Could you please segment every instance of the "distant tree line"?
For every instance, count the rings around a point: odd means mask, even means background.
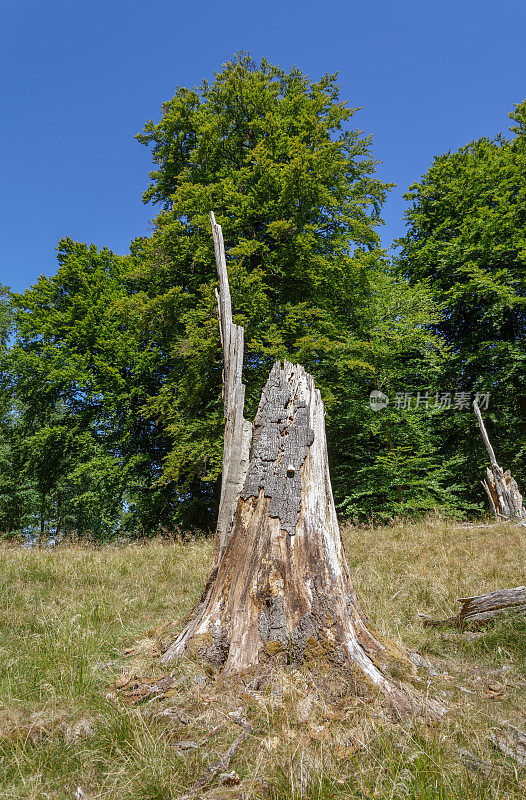
[[[476,394],[490,396],[485,416],[499,460],[526,486],[526,101],[514,108],[511,135],[479,140],[435,158],[426,175],[408,190],[407,232],[392,260],[380,246],[381,207],[391,186],[378,179],[369,136],[351,126],[355,110],[342,101],[334,74],[313,82],[296,68],[287,71],[241,53],[197,89],[180,88],[137,138],[151,148],[154,166],[144,200],[157,205],[153,233],[133,241],[126,256],[63,238],[58,245],[58,270],[19,295],[4,289],[0,298],[0,530],[5,535],[139,536],[214,526],[222,455],[221,355],[214,290],[216,277],[208,214],[213,209],[224,230],[235,320],[246,328],[244,373],[247,415],[252,415],[273,360],[300,361],[316,378],[326,405],[330,463],[337,506],[342,517],[383,520],[402,515],[420,515],[434,508],[455,515],[480,514],[486,503],[480,482],[486,458],[469,403]],[[390,400],[386,407],[371,408],[370,391],[380,392]]]

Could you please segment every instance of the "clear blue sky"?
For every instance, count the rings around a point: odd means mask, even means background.
[[[526,96],[526,0],[397,0],[313,2],[309,0],[226,0],[222,2],[163,0],[0,0],[0,60],[2,121],[0,127],[1,178],[0,225],[2,232],[0,281],[19,291],[32,284],[41,273],[52,274],[56,268],[54,247],[63,235],[125,253],[132,238],[149,232],[154,211],[140,201],[151,163],[150,152],[133,139],[148,118],[157,119],[161,102],[171,97],[177,85],[196,85],[238,49],[249,49],[256,60],[263,56],[287,69],[293,63],[315,78],[326,72],[339,72],[343,95],[352,105],[365,107],[355,118],[357,126],[374,135],[374,155],[382,161],[381,177],[398,184],[384,210],[383,242],[387,247],[403,230],[403,191],[428,168],[433,156],[484,135],[490,137],[508,127],[507,113]]]

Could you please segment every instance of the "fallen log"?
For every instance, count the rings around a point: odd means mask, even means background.
[[[526,587],[521,586],[509,589],[503,589],[477,596],[465,598],[458,598],[458,602],[461,603],[461,610],[457,615],[444,619],[434,619],[420,613],[419,615],[425,627],[457,627],[461,628],[474,627],[485,624],[505,614],[526,614]]]

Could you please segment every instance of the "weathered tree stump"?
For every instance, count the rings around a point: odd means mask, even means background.
[[[231,324],[230,297],[223,296],[228,286],[221,231],[212,218],[221,291],[218,301],[225,363],[224,394],[226,424],[223,479],[214,564],[201,600],[180,635],[164,654],[165,663],[189,651],[222,667],[222,675],[263,670],[276,663],[309,664],[337,671],[341,680],[360,681],[383,692],[398,710],[410,711],[423,700],[393,677],[393,664],[410,674],[412,666],[408,656],[373,632],[358,604],[340,534],[329,476],[323,402],[311,376],[299,365],[275,363],[261,395],[250,447],[250,459],[246,458],[247,425],[243,418],[243,392],[241,384],[242,329]],[[432,714],[440,713],[440,706],[430,701],[427,710]]]

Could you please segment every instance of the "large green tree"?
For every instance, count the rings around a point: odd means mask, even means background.
[[[435,326],[440,318],[427,285],[395,275],[379,243],[380,210],[389,186],[378,179],[369,136],[351,126],[355,110],[342,101],[334,74],[313,82],[297,68],[287,71],[240,53],[196,89],[179,88],[163,108],[159,122],[148,122],[138,139],[152,149],[154,168],[144,200],[158,205],[152,235],[134,240],[126,257],[64,239],[58,247],[59,271],[13,299],[16,339],[9,358],[16,413],[10,422],[12,469],[21,477],[16,486],[6,471],[0,511],[19,510],[3,525],[45,532],[90,532],[100,537],[123,530],[141,534],[180,525],[203,528],[214,525],[222,451],[221,353],[215,301],[216,274],[208,213],[213,209],[224,230],[235,319],[246,328],[244,368],[247,414],[253,416],[272,361],[285,358],[302,363],[315,377],[325,400],[333,486],[341,512],[354,515],[420,513],[432,507],[452,509],[466,504],[450,477],[448,460],[442,457],[439,432],[423,406],[408,413],[392,403],[380,413],[369,408],[369,391],[412,392],[437,384],[445,354]]]
[[[390,356],[405,379],[414,385],[426,354],[436,360],[438,350],[427,332],[434,310],[419,295],[391,277],[377,234],[380,210],[389,187],[376,177],[370,137],[350,126],[355,110],[342,101],[334,74],[312,82],[296,67],[287,72],[264,60],[257,66],[243,53],[226,64],[213,80],[195,89],[180,88],[163,107],[160,121],[148,122],[138,140],[151,147],[155,166],[144,199],[160,205],[152,238],[134,243],[135,275],[141,302],[134,301],[158,346],[168,354],[170,370],[158,393],[147,403],[148,412],[161,421],[173,439],[163,477],[187,488],[188,511],[198,521],[213,520],[221,460],[221,362],[214,293],[216,279],[208,213],[213,209],[224,230],[235,318],[246,330],[244,377],[247,387],[247,412],[253,414],[272,361],[284,357],[304,364],[322,388],[328,413],[328,430],[337,499],[348,497],[357,470],[397,443],[401,428],[394,423],[392,435],[377,433],[378,422],[368,408],[368,390],[384,382]],[[404,446],[411,453],[422,437],[405,425]],[[371,492],[361,506],[364,512],[371,511],[378,499]],[[385,480],[383,506],[394,495]]]
[[[154,532],[173,523],[173,491],[157,486],[167,448],[166,438],[155,422],[142,412],[151,387],[158,387],[160,355],[120,313],[121,306],[134,290],[127,277],[129,259],[64,238],[58,245],[59,271],[50,278],[43,276],[27,292],[12,295],[16,337],[8,360],[16,410],[12,449],[20,476],[31,482],[33,501],[24,503],[24,513],[10,523],[13,528],[25,526],[42,533],[81,532],[105,537],[125,528],[137,533]],[[4,508],[13,507],[13,499],[6,489]],[[11,485],[11,494],[19,490],[20,480]]]
[[[499,135],[493,140],[481,138],[459,149],[437,157],[421,180],[412,186],[406,196],[411,205],[406,214],[408,233],[400,242],[399,267],[413,286],[424,280],[443,308],[436,330],[450,347],[450,357],[445,363],[443,382],[455,390],[491,392],[488,422],[499,458],[523,483],[526,479],[526,174],[526,101],[509,114],[514,123],[510,136]],[[441,428],[442,452],[469,454],[470,468],[462,479],[477,488],[485,456],[473,419],[469,424],[461,415],[450,415]]]

